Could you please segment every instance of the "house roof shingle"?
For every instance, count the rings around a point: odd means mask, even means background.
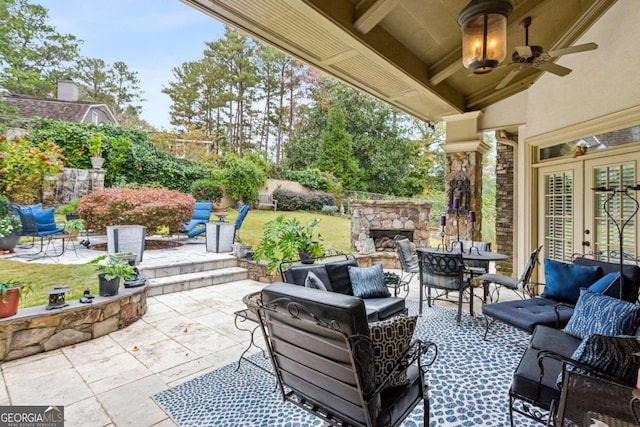
[[[37,117],[72,122],[82,122],[85,118],[90,109],[97,107],[109,113],[106,114],[113,118],[113,116],[106,104],[96,103],[88,101],[67,101],[55,99],[42,98],[19,95],[10,95],[6,96],[2,96],[2,100],[5,104],[16,108],[23,117],[28,118],[33,118]]]

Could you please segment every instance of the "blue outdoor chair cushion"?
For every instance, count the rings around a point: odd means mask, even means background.
[[[36,223],[37,228],[39,232],[44,231],[55,231],[57,227],[56,228],[54,213],[54,208],[47,208],[49,209],[33,210],[33,216]]]
[[[564,306],[559,306],[559,318],[553,308],[559,303],[554,300],[541,297],[537,297],[524,300],[507,301],[484,305],[482,310],[485,315],[502,321],[525,331],[532,333],[537,325],[544,325],[552,328],[563,327],[569,320],[573,312],[573,308]]]
[[[588,292],[584,292],[580,297],[576,305],[574,313],[565,328],[566,333],[583,339],[590,335],[594,334],[609,335],[613,336],[620,335],[632,335],[640,324],[640,305],[628,302],[615,298],[600,294]]]
[[[385,283],[383,271],[381,263],[368,267],[359,267],[349,266],[348,271],[354,295],[361,298],[382,298],[391,296]]]

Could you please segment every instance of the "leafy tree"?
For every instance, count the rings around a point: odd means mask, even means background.
[[[82,99],[106,103],[118,115],[125,115],[137,117],[141,109],[140,105],[133,105],[138,101],[142,101],[142,92],[139,86],[140,82],[135,71],[131,71],[124,62],[118,61],[111,65],[107,64],[104,60],[97,58],[81,58],[74,72],[74,76],[82,89]]]
[[[327,126],[322,135],[318,156],[317,165],[320,170],[331,173],[345,184],[349,184],[349,188],[357,188],[359,171],[356,161],[353,157],[352,140],[351,135],[346,131],[344,115],[339,105],[334,105],[329,111]]]
[[[81,41],[71,34],[59,34],[54,27],[48,24],[48,10],[42,6],[30,3],[26,0],[2,0],[0,4],[0,86],[11,93],[46,97],[54,95],[57,79],[69,75],[72,64],[79,59],[79,45]]]

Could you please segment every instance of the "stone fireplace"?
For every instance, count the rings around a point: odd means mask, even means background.
[[[369,238],[373,239],[376,251],[391,251],[395,250],[394,236],[401,235],[408,237],[418,247],[428,247],[430,234],[429,225],[429,218],[431,203],[422,201],[374,200],[351,201],[350,206],[352,212],[351,229],[351,246],[359,251],[363,250],[365,241]]]

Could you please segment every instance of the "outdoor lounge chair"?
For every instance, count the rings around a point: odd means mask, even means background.
[[[239,212],[235,222],[234,236],[233,241],[236,242],[236,241],[240,241],[239,231],[246,216],[250,208],[249,204],[244,204],[239,210]]]
[[[435,344],[417,340],[411,342],[411,334],[406,334],[407,322],[415,322],[415,318],[400,316],[391,325],[387,320],[384,325],[374,326],[369,324],[363,300],[352,296],[284,283],[275,283],[264,288],[258,306],[261,325],[283,399],[313,414],[331,425],[368,426],[398,426],[420,402],[424,409],[424,425],[429,426],[429,401],[424,378],[426,367],[434,363],[438,349]],[[395,351],[379,352],[381,347],[387,348],[388,342]]]
[[[15,213],[20,216],[21,228],[20,236],[25,236],[33,238],[29,248],[34,247],[36,238],[40,238],[40,249],[38,253],[42,252],[44,248],[44,238],[50,239],[53,235],[64,233],[65,229],[64,225],[59,226],[55,223],[54,208],[43,209],[41,204],[35,204],[37,205],[23,206],[14,205],[13,208]]]
[[[206,232],[206,225],[209,221],[213,206],[213,202],[195,202],[193,214],[191,219],[188,223],[184,223],[179,231],[188,235],[188,238],[192,238]]]

